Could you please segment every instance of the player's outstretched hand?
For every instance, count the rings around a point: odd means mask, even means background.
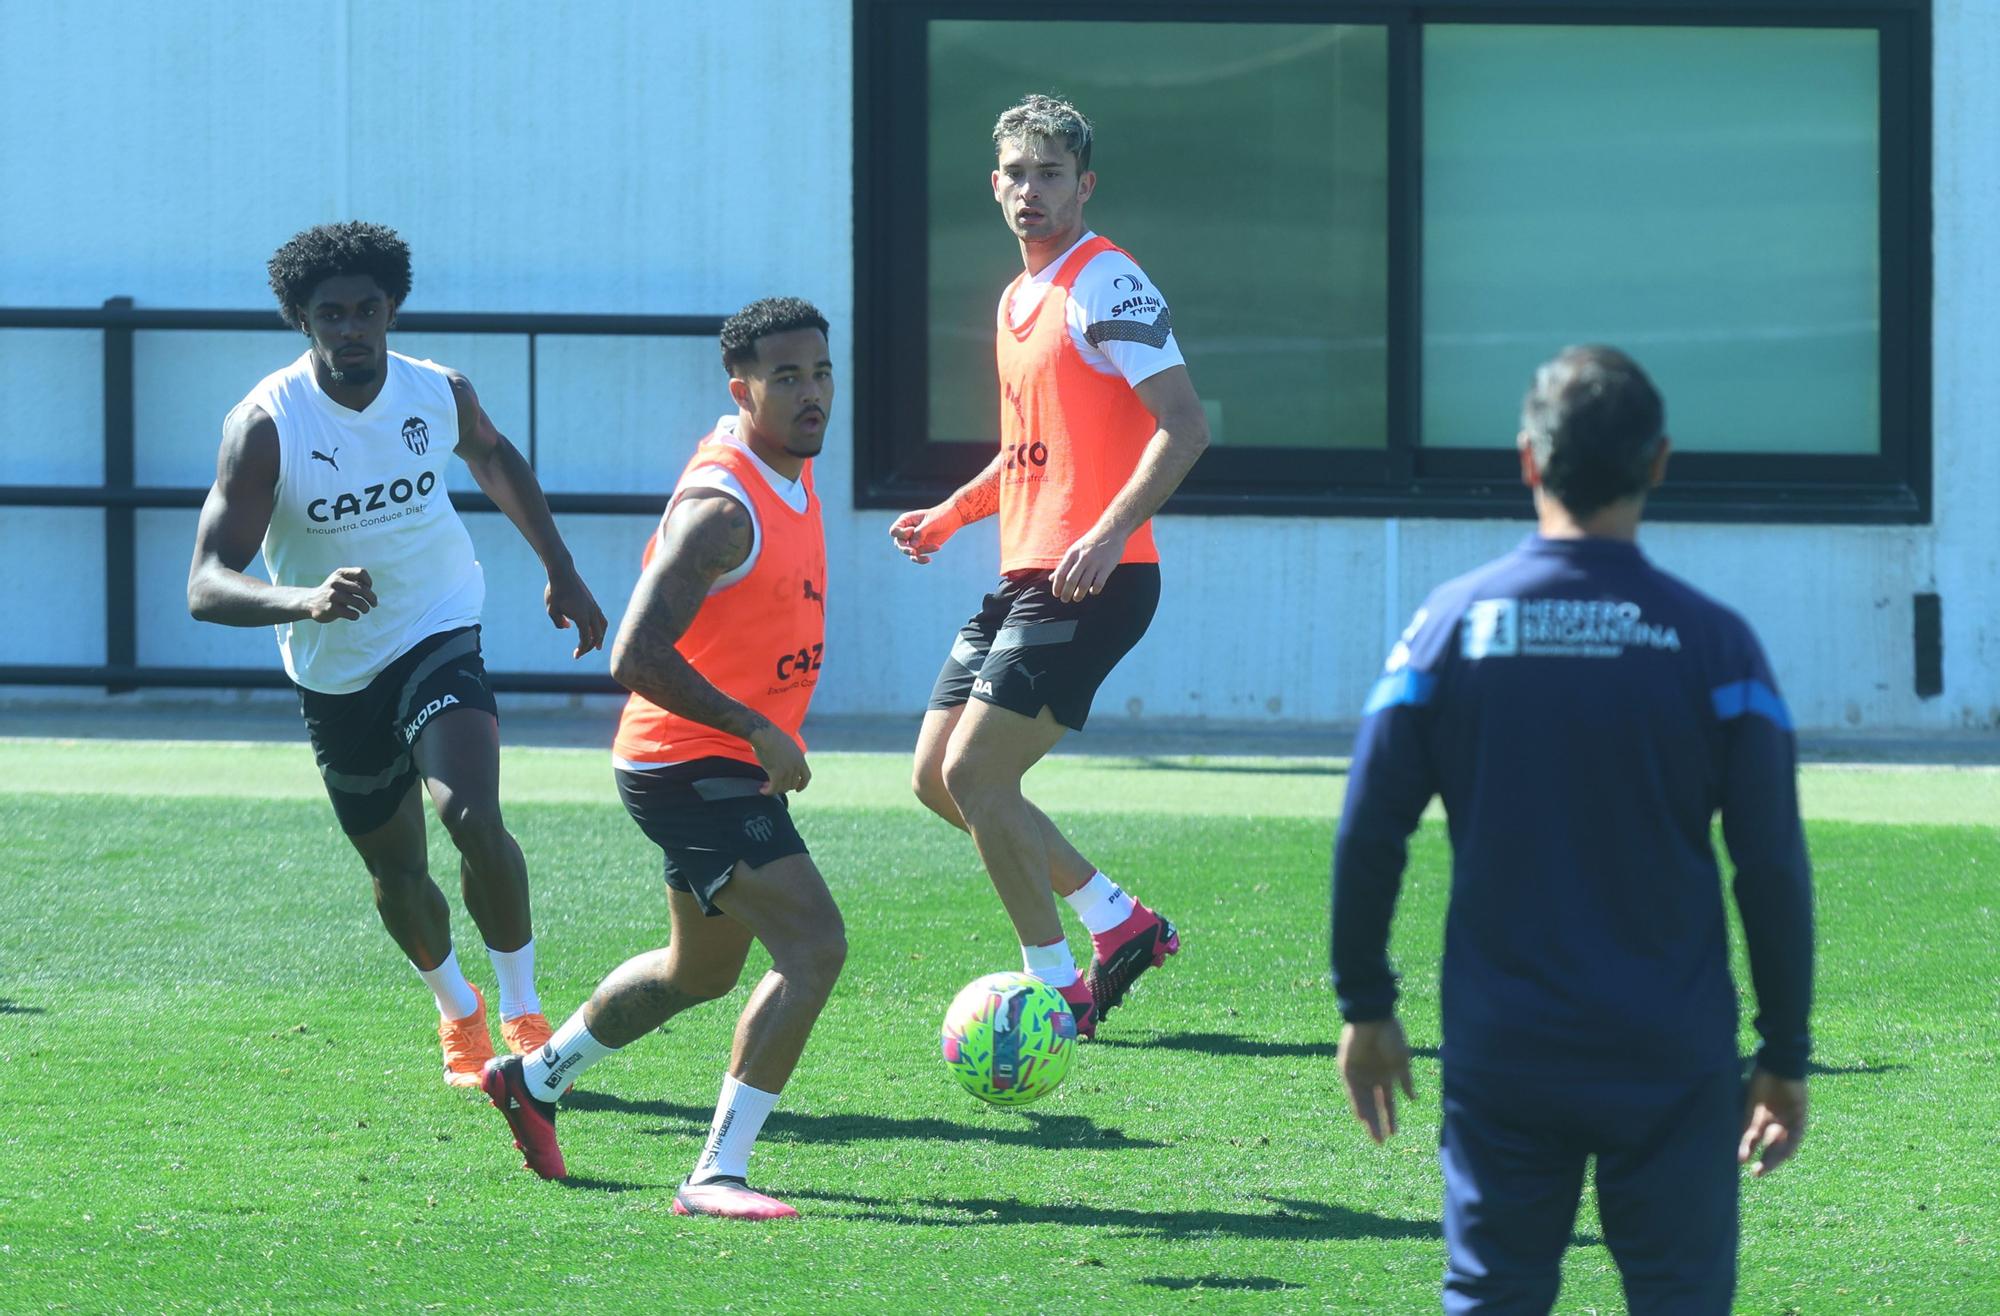
[[[607,619],[586,585],[573,567],[551,573],[545,592],[545,605],[547,612],[557,629],[568,629],[573,622],[578,632],[573,658],[581,658],[584,654],[601,647],[608,627]]]
[[[1123,541],[1114,539],[1097,539],[1087,535],[1069,547],[1052,573],[1050,588],[1056,599],[1065,602],[1077,602],[1100,593],[1122,556]]]
[[[793,738],[773,724],[766,722],[746,738],[769,779],[759,792],[766,795],[778,795],[791,791],[803,791],[810,781],[811,773],[804,755]]]
[[[892,523],[890,533],[892,541],[900,551],[917,564],[928,563],[948,539],[962,526],[951,506],[941,506],[905,512]]]
[[[338,620],[357,620],[379,604],[370,575],[365,569],[357,567],[341,567],[332,572],[320,586],[308,593],[306,604],[309,618],[315,622],[328,623]]]
[[[1754,1157],[1753,1177],[1760,1178],[1772,1172],[1796,1153],[1807,1125],[1808,1093],[1806,1081],[1782,1079],[1760,1068],[1753,1071],[1747,1095],[1743,1130],[1738,1151],[1739,1164],[1750,1164]]]
[[[1405,1097],[1415,1098],[1408,1046],[1399,1021],[1392,1015],[1386,1020],[1345,1024],[1339,1039],[1337,1065],[1354,1114],[1367,1129],[1373,1141],[1379,1144],[1397,1131],[1395,1089],[1400,1087]]]

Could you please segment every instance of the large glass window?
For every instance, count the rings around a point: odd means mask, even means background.
[[[1432,26],[1423,33],[1423,443],[1448,447],[1511,445],[1510,411],[1535,365],[1567,342],[1612,342],[1640,358],[1669,401],[1671,431],[1681,452],[1877,454],[1880,442],[1877,34],[1872,30],[1546,26]]]
[[[991,197],[991,123],[1027,91],[1065,94],[1097,122],[1090,226],[1130,250],[1165,294],[1215,441],[1169,508],[1192,513],[1511,515],[1520,497],[1510,445],[1533,367],[1570,343],[1605,342],[1630,350],[1662,385],[1679,458],[1651,513],[1707,520],[1921,521],[1929,515],[1927,0],[1779,0],[1697,8],[1608,0],[1355,7],[1328,0],[1012,3],[995,0],[857,0],[857,337],[878,347],[858,359],[858,503],[887,508],[942,496],[990,459],[999,423],[991,344],[997,299],[1020,261]]]
[[[928,335],[930,436],[943,440],[995,441],[999,419],[993,350],[997,297],[1021,269],[1019,252],[993,200],[991,131],[998,114],[1030,90],[1057,89],[1086,111],[1097,129],[1092,164],[1100,179],[1085,220],[1132,254],[1168,299],[1175,323],[1191,326],[1180,342],[1219,445],[1382,448],[1387,434],[1387,42],[1384,28],[1339,25],[972,21],[938,21],[928,24]]]

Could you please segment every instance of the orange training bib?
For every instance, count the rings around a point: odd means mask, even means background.
[[[1028,321],[1017,328],[1008,322],[1012,296],[1027,275],[1020,276],[1002,298],[996,337],[996,353],[1001,395],[1002,467],[1000,497],[1001,571],[1005,573],[1055,567],[1069,547],[1097,522],[1132,474],[1158,423],[1122,376],[1099,374],[1086,363],[1070,338],[1066,314],[1069,291],[1079,273],[1097,254],[1118,249],[1107,239],[1098,236],[1070,254]],[[1139,526],[1126,541],[1120,562],[1158,562],[1150,521]]]
[[[742,449],[709,436],[702,441],[676,488],[676,500],[693,470],[718,466],[732,474],[754,503],[759,539],[756,560],[748,575],[708,597],[676,647],[695,669],[723,693],[764,715],[805,748],[800,732],[823,662],[825,553],[820,506],[812,482],[810,460],[801,476],[808,500],[805,512],[796,511],[771,489],[754,462]],[[664,764],[717,756],[755,764],[756,756],[745,740],[670,712],[635,693],[627,700],[614,743],[613,756],[626,762]],[[642,561],[649,563],[659,544],[658,528],[648,541]]]

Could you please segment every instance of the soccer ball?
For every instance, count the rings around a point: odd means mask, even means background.
[[[1051,1093],[1064,1079],[1077,1046],[1076,1023],[1060,993],[1023,972],[999,972],[976,979],[959,992],[947,1010],[942,1027],[942,1054],[949,1073],[972,1095],[997,1106],[1027,1105]]]

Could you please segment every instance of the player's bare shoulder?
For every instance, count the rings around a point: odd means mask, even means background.
[[[260,484],[267,490],[275,485],[280,466],[280,440],[276,422],[261,404],[247,397],[235,406],[224,418],[218,454],[216,484],[226,490]]]
[[[736,568],[748,558],[754,536],[754,527],[748,508],[732,494],[719,488],[694,487],[683,490],[670,508],[664,524],[663,549],[680,557],[689,568],[713,578]]]
[[[485,415],[476,391],[468,377],[456,368],[438,366],[449,387],[456,411],[457,424],[462,443],[466,437],[480,435]]]

